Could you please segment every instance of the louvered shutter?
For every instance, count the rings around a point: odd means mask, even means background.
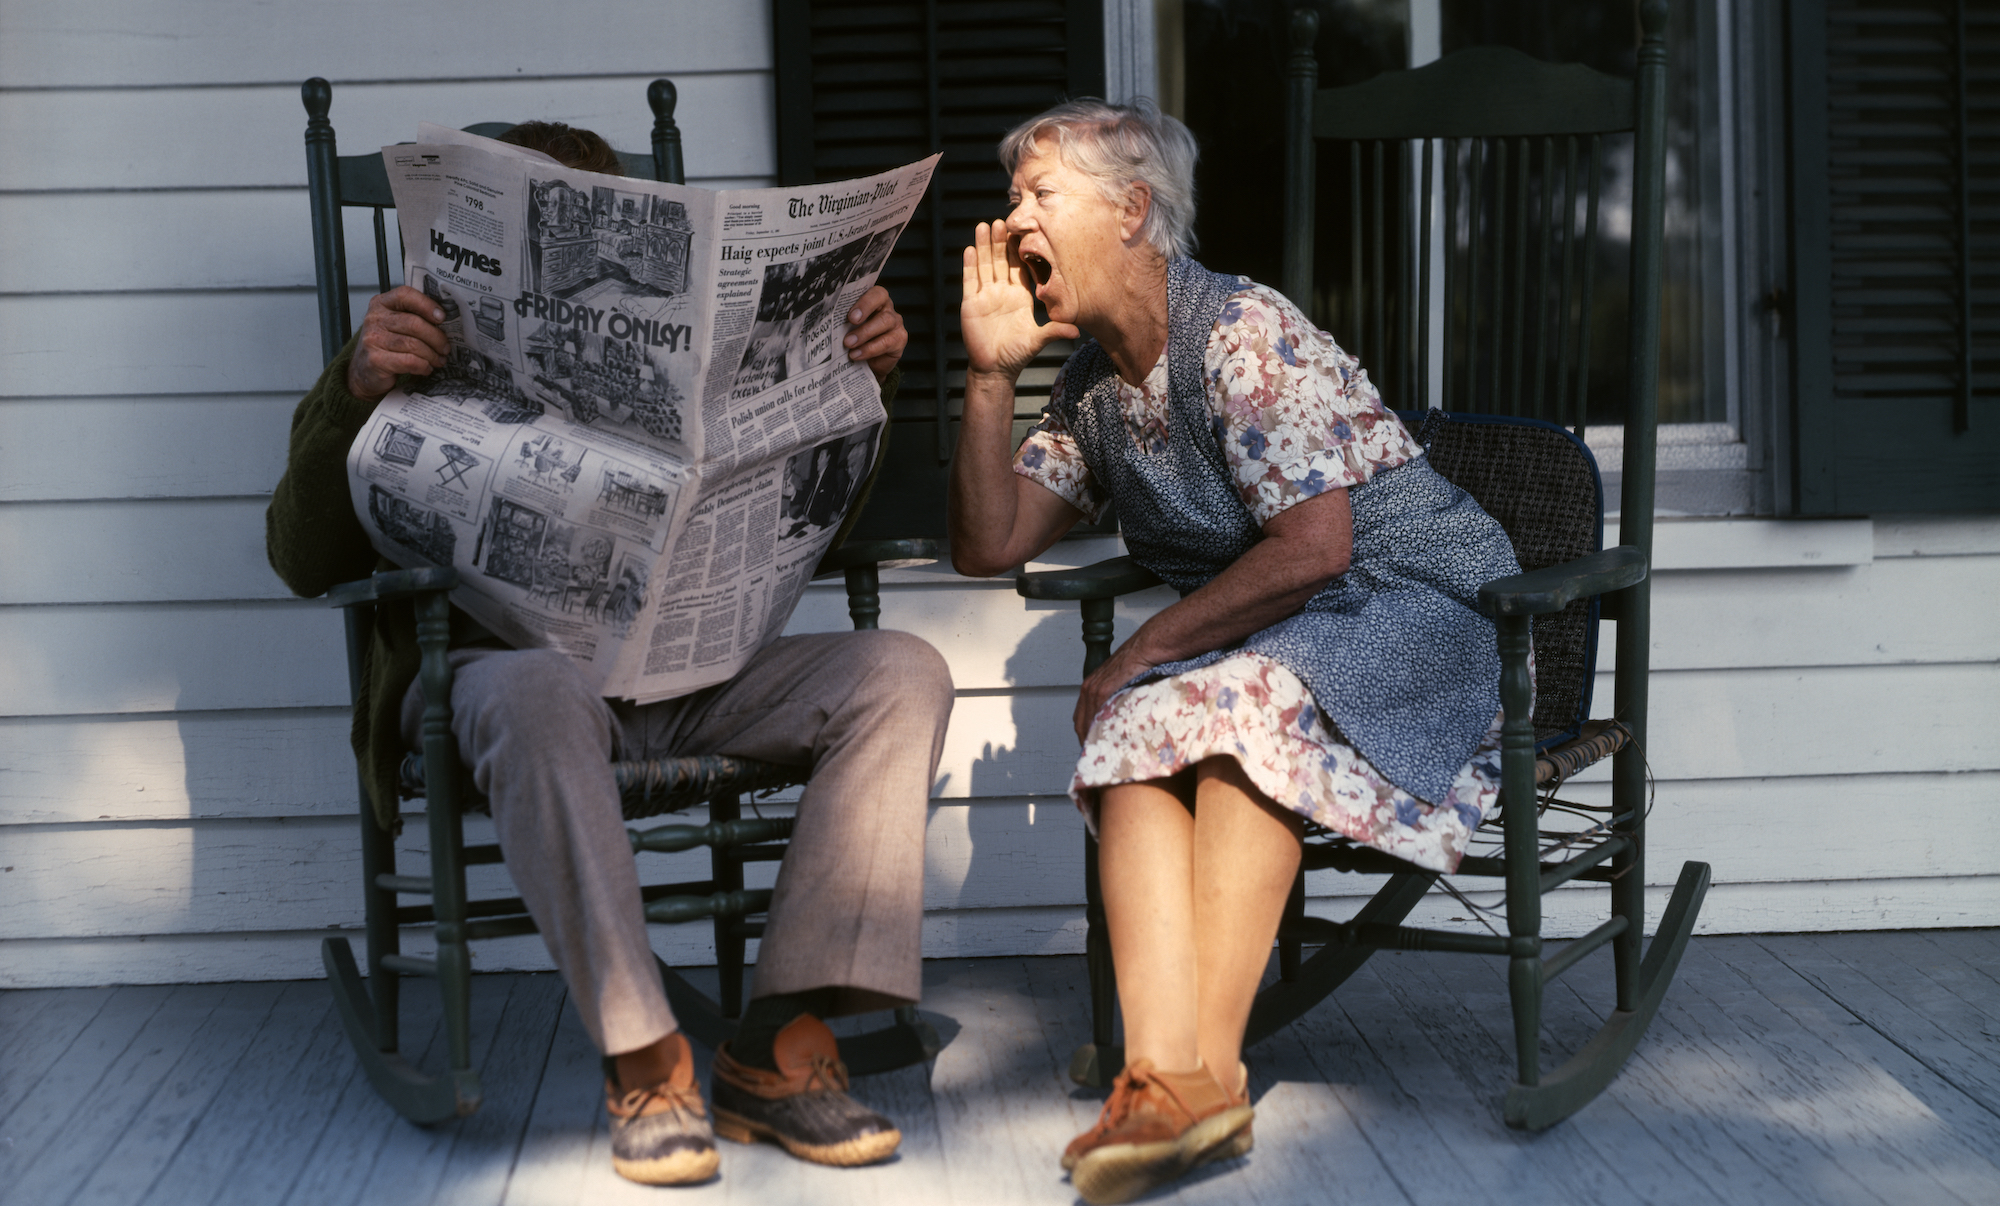
[[[2000,503],[2000,193],[2000,4],[1992,0],[1795,0],[1791,8],[1793,237],[1796,313],[1796,505],[1800,514],[1986,510]]]
[[[1101,0],[774,0],[780,182],[797,186],[866,175],[943,151],[930,195],[917,211],[882,276],[911,332],[884,474],[854,533],[858,538],[943,535],[946,470],[962,391],[964,352],[957,321],[962,251],[976,222],[1004,216],[1007,181],[994,158],[998,139],[1012,126],[1070,96],[1102,95],[1105,75]],[[1023,376],[1016,434],[1045,402],[1050,381],[1067,348],[1053,348]]]

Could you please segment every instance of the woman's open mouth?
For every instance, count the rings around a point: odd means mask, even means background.
[[[1034,278],[1037,288],[1046,285],[1052,277],[1053,271],[1052,265],[1044,258],[1032,252],[1022,251],[1021,256],[1022,262]]]

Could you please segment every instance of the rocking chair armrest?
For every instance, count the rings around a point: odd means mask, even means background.
[[[1109,599],[1160,585],[1163,580],[1128,556],[1121,556],[1076,569],[1023,572],[1016,576],[1016,591],[1025,598],[1044,600],[1094,600]]]
[[[327,592],[326,601],[331,607],[344,608],[449,591],[458,585],[458,573],[452,567],[422,567],[378,573],[369,578],[337,585]]]
[[[1633,586],[1647,579],[1648,567],[1646,554],[1634,546],[1621,545],[1546,568],[1495,580],[1479,588],[1481,611],[1488,616],[1530,616],[1558,612],[1576,599],[1599,595]]]
[[[935,538],[911,538],[853,541],[826,552],[812,573],[815,579],[856,568],[894,561],[939,561],[945,556],[945,541]]]

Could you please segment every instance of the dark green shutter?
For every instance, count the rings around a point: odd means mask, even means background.
[[[1794,299],[1796,303],[1795,386],[1796,510],[1802,514],[1988,510],[2000,506],[2000,223],[2000,7],[1991,0],[1792,0],[1791,47]]]
[[[941,151],[945,154],[927,199],[918,209],[882,276],[910,332],[885,473],[855,531],[856,537],[944,535],[945,480],[965,360],[957,319],[961,256],[975,222],[1004,216],[1007,182],[995,159],[996,142],[1011,126],[1071,96],[1103,95],[1104,63],[1102,0],[906,0],[897,4],[855,0],[773,0],[780,183],[801,185],[871,174]],[[1059,354],[1024,374],[1019,413],[1038,412]]]

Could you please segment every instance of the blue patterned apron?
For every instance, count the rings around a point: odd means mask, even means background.
[[[1151,669],[1128,686],[1204,667],[1241,648],[1267,655],[1300,677],[1334,728],[1393,784],[1426,802],[1440,801],[1491,725],[1499,706],[1495,626],[1477,611],[1477,590],[1487,581],[1520,572],[1510,544],[1499,524],[1420,456],[1349,490],[1354,532],[1350,567],[1289,617],[1231,646]],[[1084,339],[1066,366],[1066,397],[1052,406],[1072,434],[1093,477],[1113,497],[1129,553],[1185,596],[1211,580],[1263,537],[1238,492],[1221,449],[1220,419],[1211,421],[1204,370],[1207,343],[1225,302],[1250,283],[1246,278],[1215,274],[1185,256],[1169,265],[1169,438],[1163,451],[1137,448],[1124,421],[1115,367],[1095,340]]]

